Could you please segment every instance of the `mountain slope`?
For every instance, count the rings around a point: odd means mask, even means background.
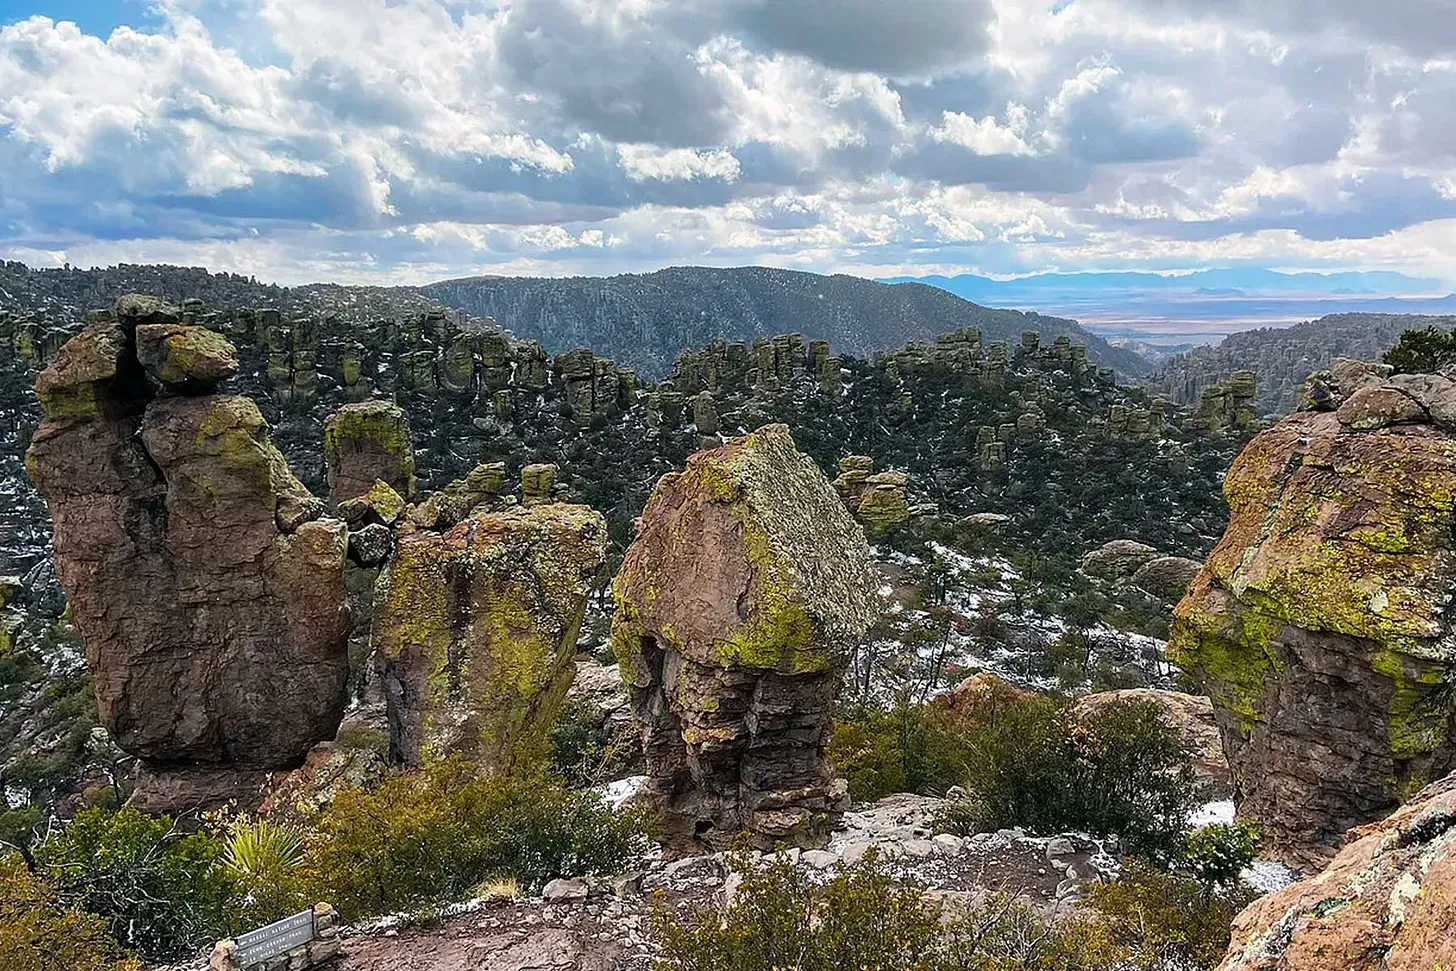
[[[1046,341],[1063,334],[1088,346],[1088,358],[1130,377],[1145,374],[1151,367],[1132,351],[1116,348],[1069,320],[976,305],[938,288],[914,283],[891,285],[844,275],[829,276],[763,267],[730,268],[674,267],[648,274],[609,277],[537,278],[485,277],[451,280],[418,288],[418,292],[465,313],[492,317],[521,337],[536,339],[554,351],[583,345],[649,377],[663,376],[680,351],[720,338],[748,340],[791,331],[829,340],[839,351],[864,355],[963,328],[979,328],[987,341],[1015,343],[1024,330],[1037,330]]]
[[[1432,326],[1446,330],[1456,327],[1456,317],[1397,314],[1334,314],[1287,328],[1265,328],[1233,334],[1216,345],[1198,347],[1189,353],[1177,355],[1143,381],[1144,386],[1183,404],[1195,404],[1202,389],[1224,379],[1237,370],[1252,369],[1258,374],[1260,408],[1266,413],[1284,414],[1293,410],[1299,388],[1311,372],[1327,367],[1335,356],[1374,360],[1397,341],[1402,331]]]

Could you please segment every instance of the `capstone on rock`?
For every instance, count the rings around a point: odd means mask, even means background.
[[[850,651],[872,620],[869,551],[863,532],[812,460],[796,449],[785,425],[771,425],[689,458],[685,469],[664,476],[653,492],[613,587],[617,608],[611,637],[641,730],[649,773],[647,799],[662,813],[666,848],[675,854],[724,849],[744,830],[760,847],[783,841],[807,846],[820,842],[844,805],[844,789],[823,759],[835,692]]]

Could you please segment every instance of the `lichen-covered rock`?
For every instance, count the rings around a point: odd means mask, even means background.
[[[1105,579],[1124,579],[1132,576],[1143,566],[1159,554],[1154,547],[1135,541],[1122,539],[1111,541],[1085,555],[1081,562],[1081,570],[1089,575]]]
[[[496,512],[479,511],[444,533],[418,531],[403,535],[377,589],[371,639],[388,706],[392,760],[415,767],[432,755],[458,754],[484,767],[505,770],[530,762],[549,751],[549,729],[573,678],[575,646],[589,591],[596,585],[606,561],[606,522],[599,513],[580,505],[539,504]]]
[[[237,373],[239,365],[236,348],[220,334],[201,326],[162,323],[138,325],[135,331],[136,350],[138,361],[150,376],[169,389],[189,393],[209,393],[225,379]]]
[[[1224,482],[1232,521],[1176,611],[1170,647],[1176,660],[1200,678],[1214,703],[1231,763],[1240,814],[1260,821],[1272,847],[1297,866],[1325,860],[1346,829],[1388,813],[1400,798],[1452,769],[1453,684],[1456,674],[1449,609],[1456,578],[1456,439],[1435,425],[1415,422],[1361,430],[1327,411],[1298,413],[1258,435],[1235,461]]]
[[[56,567],[84,644],[101,720],[121,748],[145,761],[152,776],[259,771],[297,765],[313,744],[332,735],[342,713],[347,666],[342,585],[346,532],[343,522],[319,518],[324,504],[308,493],[270,442],[263,418],[250,399],[229,395],[154,398],[137,361],[133,333],[147,301],[128,301],[134,314],[105,315],[93,322],[36,382],[43,397],[68,403],[39,426],[27,456],[27,470],[52,511]]]
[[[442,489],[430,495],[422,502],[408,510],[409,524],[425,529],[442,530],[450,528],[465,519],[476,509],[497,504],[503,490],[505,467],[503,462],[479,464],[462,479],[454,480]]]
[[[1456,966],[1456,837],[1456,775],[1430,786],[1386,820],[1351,831],[1348,843],[1319,874],[1255,901],[1233,921],[1230,944],[1219,971],[1433,971]]]
[[[326,420],[324,432],[324,447],[331,506],[369,493],[377,480],[381,480],[407,501],[415,495],[415,461],[408,421],[402,410],[391,402],[375,400],[346,404]]]
[[[858,504],[858,519],[871,534],[879,534],[907,523],[912,516],[906,494],[909,478],[906,473],[897,471],[886,471],[870,475],[867,479]]]
[[[663,815],[664,840],[672,853],[723,849],[745,830],[757,844],[821,842],[842,805],[844,786],[836,784],[823,758],[835,690],[851,649],[872,620],[869,551],[862,532],[815,464],[795,448],[786,426],[772,425],[690,457],[684,470],[664,476],[652,494],[614,584],[617,609],[611,636],[641,729],[650,778],[646,796]]]
[[[554,486],[556,466],[550,463],[526,465],[521,471],[522,502],[528,505],[549,502]]]

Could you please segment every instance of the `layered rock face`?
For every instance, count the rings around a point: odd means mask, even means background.
[[[237,365],[228,342],[202,328],[180,325],[174,309],[152,298],[120,299],[114,313],[98,314],[41,375],[34,386],[46,414],[27,455],[27,470],[52,511],[56,565],[84,643],[102,721],[121,748],[143,760],[155,780],[174,772],[241,772],[297,766],[314,743],[332,736],[342,715],[347,667],[343,603],[344,523],[320,517],[324,506],[301,485],[273,445],[257,407],[247,398],[212,391]],[[186,808],[187,787],[172,781],[160,786],[172,795],[152,808]]]
[[[1298,866],[1325,860],[1348,828],[1388,813],[1400,799],[1449,771],[1453,763],[1452,725],[1456,654],[1448,611],[1456,575],[1452,528],[1456,523],[1456,429],[1449,406],[1456,401],[1456,382],[1432,374],[1388,378],[1378,369],[1341,366],[1320,380],[1319,411],[1300,412],[1257,436],[1234,463],[1225,482],[1232,523],[1176,610],[1170,653],[1202,680],[1214,703],[1233,773],[1240,814],[1260,821],[1270,844]]]
[[[1456,966],[1456,938],[1450,931],[1456,919],[1456,775],[1433,785],[1387,819],[1351,832],[1351,841],[1320,874],[1255,901],[1232,923],[1230,947],[1219,971],[1428,971]]]
[[[781,841],[807,846],[820,841],[843,806],[845,788],[834,780],[823,758],[836,688],[852,647],[869,625],[872,612],[868,546],[863,533],[814,462],[796,449],[785,425],[773,425],[690,457],[684,470],[664,476],[652,494],[613,586],[617,609],[611,637],[642,733],[650,780],[646,792],[663,817],[665,844],[676,853],[726,849],[743,830],[761,847]]]
[[[507,770],[547,754],[550,728],[574,676],[575,646],[588,595],[600,577],[606,559],[606,522],[587,506],[546,503],[497,509],[481,508],[445,532],[405,531],[376,591],[372,644],[388,706],[392,760],[416,767],[428,756],[459,754],[485,768]]]

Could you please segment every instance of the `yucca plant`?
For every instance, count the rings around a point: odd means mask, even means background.
[[[290,828],[259,820],[235,823],[228,834],[223,861],[236,880],[242,895],[244,912],[255,921],[269,921],[295,911],[306,903],[301,896],[297,873],[304,859],[305,846],[302,834]]]

